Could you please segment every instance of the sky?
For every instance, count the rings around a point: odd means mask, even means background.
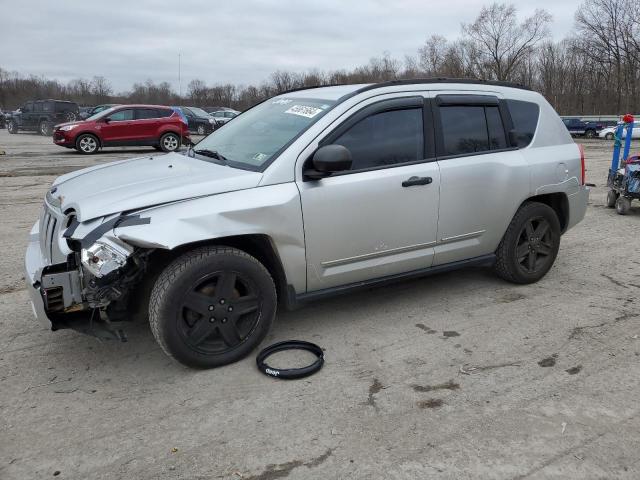
[[[471,23],[488,0],[242,0],[210,1],[182,0],[175,2],[156,0],[0,0],[0,68],[25,74],[42,75],[64,81],[101,75],[107,78],[116,92],[126,91],[135,83],[151,79],[156,82],[166,81],[184,93],[190,80],[200,78],[210,85],[221,83],[244,85],[260,83],[276,70],[296,71],[348,69],[367,63],[370,58],[388,52],[395,58],[403,59],[406,54],[413,55],[431,34],[440,34],[452,40],[459,36],[461,22]],[[557,41],[570,34],[580,0],[512,0],[521,18],[530,15],[537,8],[543,8],[553,15],[552,35]],[[178,82],[179,55],[181,78]]]

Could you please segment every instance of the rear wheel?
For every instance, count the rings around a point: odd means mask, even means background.
[[[616,201],[615,206],[616,212],[621,215],[626,215],[629,211],[631,207],[631,200],[628,198],[623,196],[619,196]]]
[[[77,138],[76,143],[76,150],[83,154],[93,154],[97,152],[99,147],[99,143],[98,139],[94,135],[88,134],[82,134]]]
[[[165,133],[160,139],[159,144],[162,151],[169,152],[173,152],[177,150],[180,146],[180,139],[177,134],[171,133]]]
[[[265,337],[274,319],[276,310],[276,294],[274,282],[268,271],[258,260],[244,252],[230,247],[217,246],[198,248],[179,257],[164,270],[156,282],[151,294],[149,308],[149,317],[152,333],[166,354],[186,365],[198,368],[210,368],[225,365],[239,360],[249,354]]]
[[[18,127],[15,121],[16,120],[9,120],[7,124],[7,129],[8,133],[13,134],[19,133],[18,132]]]
[[[497,275],[508,281],[521,284],[533,283],[539,280],[549,271],[555,260],[559,249],[561,230],[558,218],[554,210],[546,204],[535,202],[527,202],[520,207],[511,222],[496,252],[497,258],[495,268]]]
[[[587,130],[585,133],[585,137],[590,139],[595,137],[596,133],[594,130]]]
[[[605,139],[609,140],[613,140],[614,138],[614,134],[610,132],[606,134],[605,135]]]
[[[609,190],[607,194],[606,202],[606,206],[609,208],[614,208],[619,195],[615,190]]]

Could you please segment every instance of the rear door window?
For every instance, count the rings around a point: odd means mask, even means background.
[[[157,110],[153,109],[144,108],[142,109],[136,109],[136,119],[140,120],[149,119],[159,118],[159,114]]]
[[[444,105],[439,107],[439,111],[442,136],[441,146],[439,148],[439,156],[467,155],[495,150],[501,150],[509,148],[505,127],[499,106],[496,104],[492,105],[474,104],[465,105]]]
[[[485,113],[489,138],[489,145],[491,150],[504,149],[508,147],[503,123],[499,109],[497,106],[487,106],[485,109]]]
[[[422,108],[407,108],[376,113],[361,120],[331,143],[342,145],[349,149],[352,155],[352,170],[359,170],[393,165],[422,160],[424,156],[423,113]]]
[[[446,106],[440,107],[440,114],[443,138],[443,155],[451,155],[470,154],[489,150],[489,143],[487,125],[484,106],[477,106]]]

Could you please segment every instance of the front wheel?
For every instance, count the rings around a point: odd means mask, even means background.
[[[7,124],[7,130],[9,134],[17,134],[18,132],[18,127],[15,121],[14,120],[10,120]]]
[[[97,138],[93,135],[89,134],[82,134],[77,138],[76,143],[76,150],[83,154],[93,154],[97,152],[99,147],[99,142]]]
[[[605,134],[605,139],[608,140],[613,140],[614,138],[614,134],[609,132],[610,133]]]
[[[518,209],[496,251],[496,262],[495,269],[498,276],[513,283],[524,284],[536,282],[546,274],[554,263],[559,249],[561,230],[558,218],[554,210],[546,204],[535,202],[527,202]]]
[[[274,282],[267,269],[255,258],[238,249],[221,246],[199,248],[186,253],[175,260],[161,273],[152,290],[149,307],[149,320],[154,337],[167,355],[188,366],[196,368],[212,368],[238,361],[253,351],[266,335],[275,317],[277,300]]]
[[[606,206],[609,208],[614,208],[619,195],[615,190],[609,190],[607,194],[606,202]]]
[[[159,143],[160,148],[165,152],[173,152],[177,150],[180,146],[180,138],[176,134],[172,133],[166,133],[160,138]]]
[[[197,128],[197,134],[203,136],[201,135],[205,135],[206,131],[204,125],[199,125]]]

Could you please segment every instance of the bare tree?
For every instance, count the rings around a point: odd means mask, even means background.
[[[446,54],[449,47],[449,43],[446,38],[440,35],[432,35],[427,40],[423,46],[418,51],[419,62],[420,68],[430,76],[439,76],[442,72]]]
[[[549,24],[552,18],[549,13],[541,9],[536,10],[534,14],[519,24],[517,20],[516,9],[513,5],[495,3],[487,7],[483,7],[479,15],[472,24],[462,24],[462,30],[474,44],[482,60],[489,69],[493,78],[503,81],[512,79],[515,71],[521,64],[527,56],[533,53],[535,46],[549,35]]]
[[[110,84],[105,77],[101,76],[94,76],[91,82],[91,92],[94,97],[94,101],[97,103],[104,103],[108,101],[110,96],[113,92],[112,88]]]

